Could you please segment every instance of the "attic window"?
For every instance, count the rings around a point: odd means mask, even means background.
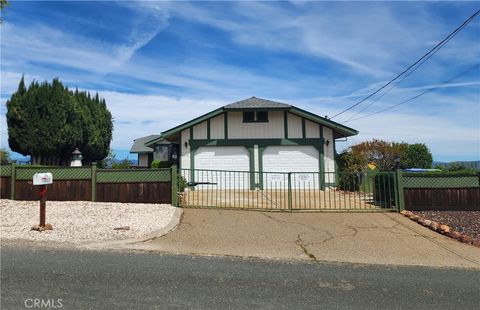
[[[266,111],[250,111],[246,112],[243,112],[243,121],[244,123],[263,122],[268,122],[268,112]]]

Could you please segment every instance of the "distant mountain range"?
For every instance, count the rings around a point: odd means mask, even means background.
[[[445,162],[433,162],[433,167],[437,167],[439,166],[446,169],[450,168],[453,165],[460,165],[464,167],[466,169],[473,169],[480,170],[480,160],[476,161],[465,161]]]

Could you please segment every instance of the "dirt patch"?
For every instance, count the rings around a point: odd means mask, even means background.
[[[426,219],[432,220],[450,226],[454,230],[471,237],[475,240],[480,240],[480,211],[414,211],[414,213]]]

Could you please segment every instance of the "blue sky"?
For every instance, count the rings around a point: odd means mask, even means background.
[[[67,86],[99,92],[105,99],[114,117],[114,136],[112,146],[120,158],[124,158],[134,139],[163,131],[223,105],[253,96],[289,103],[318,114],[332,116],[368,95],[407,67],[480,8],[478,2],[172,2],[23,2],[13,1],[4,13],[1,28],[1,147],[8,147],[5,102],[16,89],[22,73],[28,82],[34,79],[41,81],[59,77]],[[436,161],[480,160],[480,73],[479,66],[446,85],[411,102],[371,117],[360,118],[409,98],[460,73],[480,62],[480,16],[414,73],[376,102],[369,101],[333,119],[360,131],[359,135],[338,144],[339,150],[368,139],[376,138],[391,141],[428,144]]]

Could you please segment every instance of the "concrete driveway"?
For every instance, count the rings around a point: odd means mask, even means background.
[[[396,213],[290,213],[199,209],[185,209],[180,225],[170,233],[146,243],[133,245],[131,247],[171,253],[210,255],[227,255],[276,259],[299,260],[314,260],[336,262],[397,265],[412,265],[446,267],[480,268],[480,249],[470,245],[466,245],[434,232]]]

